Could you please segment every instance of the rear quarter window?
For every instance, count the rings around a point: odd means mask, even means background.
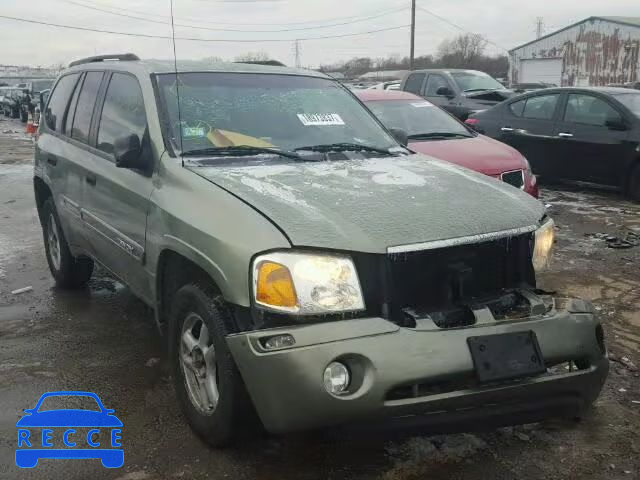
[[[45,113],[45,123],[49,129],[61,133],[63,128],[64,120],[70,98],[80,74],[76,73],[67,75],[61,78],[57,84],[49,100]]]
[[[426,75],[425,73],[414,73],[409,75],[405,83],[404,88],[405,91],[419,95],[421,91],[422,84]]]

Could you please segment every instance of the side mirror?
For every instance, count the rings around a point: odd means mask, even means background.
[[[142,150],[140,138],[135,133],[127,136],[117,138],[114,142],[113,151],[117,167],[120,168],[140,169],[142,170],[146,169],[146,163],[142,155]]]
[[[406,147],[407,146],[409,141],[407,132],[401,129],[397,128],[389,128],[389,130],[392,135],[397,142]]]
[[[443,86],[444,87],[439,87],[436,91],[436,95],[439,96],[443,96],[448,98],[452,98],[455,96],[453,92],[449,87]]]
[[[618,118],[613,118],[615,119],[609,119],[605,121],[605,126],[609,128],[611,130],[619,131],[623,131],[627,130],[627,126],[623,120]]]

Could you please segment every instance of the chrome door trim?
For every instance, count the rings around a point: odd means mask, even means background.
[[[144,256],[144,248],[136,242],[95,215],[85,209],[81,209],[81,215],[85,225],[105,238],[122,250],[137,260],[141,261]]]

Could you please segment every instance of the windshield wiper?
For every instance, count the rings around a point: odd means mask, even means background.
[[[308,151],[324,153],[335,152],[360,151],[373,152],[388,155],[395,155],[387,149],[354,143],[334,143],[332,144],[324,144],[300,147],[293,150],[296,151]]]
[[[411,140],[432,139],[437,138],[452,138],[459,137],[468,138],[472,138],[472,135],[462,133],[444,132],[432,132],[428,133],[425,133],[409,135],[407,139]]]
[[[463,90],[463,93],[466,93],[480,91],[493,91],[500,90],[500,88],[471,88],[473,89],[469,89]]]
[[[212,147],[190,150],[182,153],[183,156],[209,156],[213,155],[228,156],[248,156],[262,154],[271,154],[296,160],[300,160],[301,158],[298,154],[289,151],[285,151],[273,148],[248,146],[246,145],[238,145],[236,146],[216,147]]]

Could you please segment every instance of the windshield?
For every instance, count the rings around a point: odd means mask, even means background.
[[[470,71],[465,71],[463,72],[452,72],[451,74],[454,80],[462,91],[473,91],[502,89],[506,88],[492,77],[482,72]]]
[[[386,150],[398,146],[397,142],[385,132],[370,114],[346,91],[335,81],[319,78],[288,75],[216,73],[184,73],[179,75],[180,117],[182,124],[182,152],[206,148],[244,146],[280,149],[290,151],[306,146],[342,143],[359,144]],[[168,116],[168,135],[175,148],[180,151],[180,121],[178,115],[175,74],[158,75],[160,97]]]
[[[467,128],[443,111],[429,102],[417,100],[396,100],[372,101],[366,104],[387,128],[398,128],[404,130],[409,136],[434,133],[453,133],[467,136],[471,136]]]
[[[621,94],[616,94],[614,95],[617,100],[624,105],[630,110],[632,111],[634,115],[640,117],[640,93],[625,93]]]

